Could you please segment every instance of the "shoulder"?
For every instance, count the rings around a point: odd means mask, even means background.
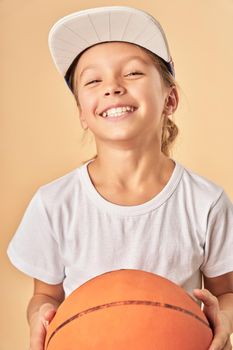
[[[80,186],[80,174],[79,169],[82,167],[80,166],[71,171],[45,184],[41,185],[38,189],[36,193],[40,200],[43,205],[49,208],[56,208],[63,204],[67,204],[73,200],[79,190]]]
[[[187,199],[194,200],[200,205],[208,204],[208,206],[213,206],[217,202],[224,192],[224,188],[218,184],[204,176],[185,166],[181,165],[183,168],[183,172],[181,185],[185,194]]]

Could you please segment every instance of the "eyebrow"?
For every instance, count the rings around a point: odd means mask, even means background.
[[[142,57],[138,56],[129,56],[131,57],[127,57],[120,63],[124,63],[126,61],[138,60],[145,64],[147,64],[149,63],[145,61]],[[98,64],[93,64],[86,66],[81,72],[79,78],[81,81],[81,78],[84,72],[87,70],[98,67]]]

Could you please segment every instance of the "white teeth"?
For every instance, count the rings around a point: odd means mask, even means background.
[[[112,108],[108,110],[107,111],[102,113],[102,116],[105,117],[116,117],[121,115],[125,112],[129,112],[129,111],[133,112],[135,109],[134,107],[130,106],[126,106],[122,107]]]

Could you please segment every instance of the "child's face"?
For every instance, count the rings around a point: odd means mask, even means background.
[[[147,53],[134,44],[117,42],[99,44],[88,49],[79,59],[75,72],[75,89],[78,96],[80,107],[80,117],[83,128],[88,128],[94,133],[96,140],[125,140],[140,137],[142,142],[145,142],[145,137],[151,136],[160,142],[161,137],[162,119],[162,115],[168,91],[163,82],[158,70]],[[100,115],[100,113],[115,104],[123,106],[133,106],[138,108],[134,112],[128,113],[128,117],[115,122],[109,121]],[[143,74],[132,74],[132,72],[138,72]]]

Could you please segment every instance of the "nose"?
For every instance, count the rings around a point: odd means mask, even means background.
[[[116,83],[109,84],[106,88],[105,86],[105,90],[104,94],[105,96],[119,94],[117,95],[121,95],[125,93],[125,88],[121,85],[115,82]]]

